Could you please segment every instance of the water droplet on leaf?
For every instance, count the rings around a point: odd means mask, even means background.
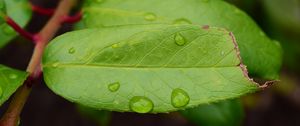
[[[75,48],[71,47],[70,49],[69,47],[68,53],[70,54],[74,54],[76,52]]]
[[[15,74],[14,74],[10,74],[9,77],[11,79],[15,79],[19,76]]]
[[[181,19],[177,19],[172,23],[175,24],[192,24],[192,22],[187,19],[183,18],[179,18]]]
[[[119,82],[115,82],[108,85],[108,87],[109,91],[114,92],[118,91],[120,87],[120,83]]]
[[[172,92],[171,97],[171,104],[175,107],[177,108],[186,106],[189,102],[190,100],[189,95],[183,90],[179,88],[176,88],[178,89],[174,89]]]
[[[57,62],[55,63],[53,63],[52,66],[53,67],[55,68],[58,67],[59,63]]]
[[[135,96],[131,98],[129,104],[130,109],[135,112],[140,113],[146,113],[150,112],[153,108],[153,102],[149,99],[147,97],[141,96]]]
[[[221,55],[224,56],[225,52],[223,51],[221,51]]]
[[[180,46],[183,46],[186,42],[184,38],[181,34],[177,33],[179,34],[176,34],[174,39],[176,44]]]
[[[110,47],[115,48],[119,47],[118,44],[114,44]]]
[[[156,20],[157,17],[156,16],[154,13],[147,13],[144,15],[144,19],[148,21],[152,21]]]

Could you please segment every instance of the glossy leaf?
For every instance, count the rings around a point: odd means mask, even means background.
[[[44,77],[48,87],[56,93],[70,100],[93,108],[117,111],[132,111],[140,113],[145,113],[149,112],[154,113],[174,111],[181,109],[198,106],[200,104],[214,102],[225,99],[238,97],[244,94],[253,92],[258,90],[258,85],[249,79],[246,74],[246,70],[240,66],[241,62],[238,56],[238,50],[233,39],[233,35],[221,28],[202,28],[196,25],[158,25],[134,25],[77,31],[65,34],[53,40],[47,48],[43,57],[43,63]]]
[[[2,65],[0,65],[0,105],[1,105],[7,100],[8,100],[11,95],[16,91],[19,86],[21,86],[26,79],[28,75],[26,72],[24,72],[17,70],[12,69]]]
[[[133,24],[165,23],[178,24],[189,24],[191,23],[201,25],[208,25],[216,27],[222,27],[228,29],[234,33],[241,51],[241,56],[243,60],[244,64],[248,66],[249,71],[252,76],[268,79],[277,79],[280,68],[281,67],[282,53],[279,43],[270,40],[265,34],[255,23],[249,16],[237,8],[221,0],[146,0],[104,0],[100,1],[92,0],[87,0],[83,9],[85,14],[83,21],[78,25],[82,28],[89,28],[120,25]]]
[[[3,0],[6,6],[6,13],[4,13],[10,17],[22,27],[24,27],[29,21],[31,17],[31,9],[29,5],[29,1],[27,0]],[[18,34],[8,25],[3,21],[0,21],[0,48],[1,48],[5,45]]]
[[[179,112],[190,121],[198,125],[199,126],[240,126],[242,122],[244,115],[243,108],[241,102],[238,100],[225,100],[227,101],[222,101],[217,103],[202,105],[198,107],[190,109],[183,111]]]

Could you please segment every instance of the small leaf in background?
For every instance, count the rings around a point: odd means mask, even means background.
[[[258,90],[258,85],[247,77],[246,72],[240,65],[239,53],[234,40],[234,36],[229,32],[221,28],[203,28],[197,25],[175,25],[150,24],[146,25],[133,25],[94,29],[89,29],[67,33],[53,40],[48,46],[43,57],[43,62],[44,78],[49,88],[57,94],[67,99],[93,108],[117,111],[125,111],[141,113],[158,113],[174,111],[231,98],[235,98]],[[70,49],[75,50],[70,53]],[[111,87],[113,84],[118,86]]]
[[[226,28],[234,33],[241,51],[241,56],[245,65],[248,66],[249,73],[254,77],[266,79],[278,79],[280,69],[282,60],[282,51],[279,43],[277,43],[269,39],[265,34],[248,15],[237,8],[221,0],[146,0],[106,0],[100,1],[90,0],[86,0],[83,9],[84,13],[84,17],[78,28],[88,28],[123,25],[134,24],[147,24],[158,23],[181,24],[190,24],[207,25]]]
[[[298,73],[300,73],[299,61],[300,59],[300,49],[299,51],[300,46],[299,41],[300,43],[300,35],[299,37],[300,31],[300,0],[284,0],[286,1],[278,0],[264,0],[262,1],[261,1],[264,12],[265,12],[263,16],[266,18],[262,21],[264,21],[266,29],[268,30],[270,35],[277,39],[281,41],[281,44],[284,50],[284,63],[285,69]]]
[[[300,34],[300,0],[288,0],[284,1],[280,0],[263,0],[262,2],[265,10],[268,15],[269,18],[271,18],[272,22],[275,23],[276,27],[280,27],[281,28],[291,30],[288,32],[294,32],[298,34]],[[281,17],[284,15],[284,18]]]
[[[8,100],[11,95],[16,91],[19,86],[21,86],[26,79],[28,75],[26,72],[24,72],[17,70],[12,69],[2,65],[0,65],[0,105],[1,105],[7,100]]]
[[[195,108],[185,110],[180,112],[185,118],[199,126],[240,126],[242,123],[244,117],[244,113],[242,105],[240,101],[241,100],[236,99],[234,100],[230,100],[222,101],[217,103],[202,105]]]
[[[32,12],[28,0],[0,0],[5,4],[6,8],[6,14],[19,24],[22,27],[24,27],[29,21],[31,17]],[[0,17],[0,49],[4,46],[18,34],[8,25],[3,21],[2,22]]]

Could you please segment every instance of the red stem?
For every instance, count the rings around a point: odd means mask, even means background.
[[[36,40],[36,39],[35,35],[32,34],[26,31],[17,24],[14,20],[7,16],[5,16],[5,20],[7,24],[11,26],[15,31],[19,33],[19,34],[27,39],[34,41]]]
[[[34,51],[31,59],[26,71],[30,74],[29,80],[37,80],[40,75],[41,77],[41,70],[40,65],[42,56],[44,49],[48,43],[54,36],[61,26],[62,20],[62,18],[66,15],[68,15],[72,7],[76,4],[77,0],[60,0],[60,2],[55,12],[48,22],[40,32],[34,37],[31,37],[36,39],[36,43]],[[4,114],[0,121],[0,126],[16,126],[19,119],[19,116],[28,97],[31,91],[32,87],[32,82],[30,81],[26,81],[16,92],[12,99],[8,109],[7,110]],[[22,34],[27,34],[27,38],[30,35],[27,33],[19,27],[17,27],[18,31],[22,31]]]
[[[33,11],[38,13],[41,14],[49,16],[52,16],[54,14],[55,10],[56,9],[49,8],[45,8],[41,7],[31,4],[31,8]]]

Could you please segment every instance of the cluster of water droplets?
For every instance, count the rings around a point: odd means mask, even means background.
[[[148,113],[152,111],[154,107],[153,101],[147,97],[143,96],[133,96],[129,101],[129,107],[131,111],[139,113]],[[184,107],[189,104],[190,99],[188,93],[183,90],[184,89],[176,88],[171,93],[171,105],[176,108],[180,108]],[[118,91],[120,87],[120,83],[118,82],[109,83],[107,87],[109,91],[113,93]],[[119,105],[119,102],[115,102],[113,103],[118,103]]]

